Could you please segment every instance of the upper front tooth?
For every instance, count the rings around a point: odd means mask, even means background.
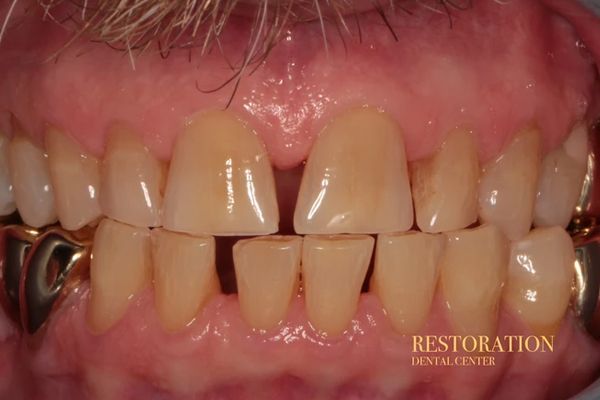
[[[46,134],[46,147],[48,152],[50,173],[55,194],[56,208],[60,223],[66,230],[78,230],[98,218],[101,214],[98,196],[100,179],[99,164],[96,158],[83,152],[78,144],[58,130],[51,127]]]
[[[342,235],[338,236],[305,236],[302,255],[302,276],[308,319],[316,329],[328,335],[334,336],[343,333],[348,327],[357,309],[361,288],[367,272],[374,244],[374,239],[366,235]]]
[[[510,240],[522,238],[530,229],[533,217],[533,210],[537,185],[541,151],[539,130],[530,127],[517,135],[503,153],[484,167],[482,171],[479,194],[479,210],[481,221],[496,224]]]
[[[467,227],[477,220],[477,194],[479,179],[479,164],[477,150],[471,133],[465,130],[458,130],[452,132],[434,156],[430,159],[414,162],[411,166],[412,190],[416,213],[416,222],[422,232],[439,232],[459,229]]]
[[[556,330],[568,306],[571,293],[571,286],[574,275],[575,255],[572,240],[562,228],[556,227],[549,228],[539,228],[532,231],[523,239],[512,244],[508,273],[508,281],[503,297],[508,306],[521,316],[534,332],[538,334],[551,334]]]
[[[383,305],[394,328],[402,334],[413,334],[418,333],[427,318],[434,295],[438,277],[438,262],[444,248],[446,240],[445,235],[434,235],[417,232],[410,232],[402,234],[379,234],[377,242],[374,271],[371,279],[370,290],[377,294]]]
[[[165,168],[150,152],[135,134],[122,125],[112,127],[109,137],[105,156],[102,165],[100,203],[104,214],[110,218],[140,227],[154,227],[160,225],[160,214],[162,198],[162,187],[164,183]]]
[[[302,242],[302,238],[297,236],[267,236],[251,239],[238,241],[234,246],[233,253],[240,307],[243,316],[249,325],[258,329],[268,329],[274,327],[285,318],[290,303],[299,286],[300,261]]]
[[[53,188],[50,179],[47,156],[44,151],[37,147],[25,136],[19,133],[12,140],[9,145],[8,162],[17,207],[20,215],[24,222],[33,227],[40,227],[56,222],[56,215]]]
[[[506,273],[509,251],[509,243],[499,229],[492,225],[485,225],[478,228],[448,233],[448,239],[441,263],[441,287],[454,328],[462,335],[493,335],[496,328],[501,291],[506,279]]]
[[[9,139],[4,134],[0,133],[0,216],[4,216],[12,213],[16,210],[16,206],[14,198],[13,187],[10,176],[8,162],[8,157]]]
[[[587,129],[584,124],[579,124],[573,130],[569,137],[561,147],[548,154],[543,160],[538,188],[534,214],[534,225],[539,226],[556,226],[567,227],[572,217],[574,209],[581,191],[583,180],[586,172],[588,151],[588,140]]]
[[[99,225],[95,234],[90,269],[91,296],[88,308],[88,319],[91,329],[97,333],[102,333],[111,328],[125,313],[129,304],[140,291],[150,284],[152,273],[150,233],[147,228],[134,227],[108,219],[103,219]]]
[[[161,229],[154,229],[151,234],[153,249],[152,255],[153,261],[155,302],[158,315],[164,327],[169,331],[176,331],[183,328],[195,318],[201,308],[208,302],[211,297],[220,291],[220,286],[215,264],[215,243],[214,238],[209,236],[197,237],[171,232]]]
[[[399,127],[386,114],[370,109],[361,108],[349,111],[332,121],[319,136],[313,146],[304,171],[294,217],[294,225],[296,233],[379,233],[409,230],[413,222],[413,210],[403,141]]]
[[[278,229],[279,216],[273,174],[267,153],[257,136],[231,115],[225,112],[213,112],[199,115],[177,140],[174,151],[165,195],[164,218],[164,226],[171,230],[196,234],[231,235],[250,235],[275,233]]]

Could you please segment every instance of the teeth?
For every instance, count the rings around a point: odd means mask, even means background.
[[[42,150],[37,147],[24,135],[18,133],[9,144],[8,157],[8,162],[10,173],[10,178],[13,183],[14,194],[18,210],[21,217],[26,224],[37,228],[56,222],[56,217],[53,188],[50,179],[47,156]]]
[[[582,182],[586,172],[588,151],[588,145],[587,130],[584,124],[576,126],[569,137],[560,148],[548,154],[544,159],[542,164],[534,215],[534,224],[539,227],[548,226],[556,226],[567,227],[572,217],[574,209],[581,191]]]
[[[158,315],[166,330],[171,331],[177,331],[183,328],[191,322],[206,303],[221,290],[215,264],[215,242],[213,236],[194,237],[183,234],[175,233],[160,229],[154,229],[152,233],[154,272],[154,280],[155,302]]]
[[[213,112],[198,116],[178,139],[174,150],[165,197],[164,226],[171,230],[196,234],[231,235],[254,235],[275,233],[278,229],[279,216],[272,169],[265,149],[256,135],[235,118],[225,112]]]
[[[437,153],[430,159],[416,162],[411,165],[411,174],[412,190],[415,207],[417,224],[422,232],[440,232],[454,230],[467,227],[477,220],[477,195],[479,176],[479,166],[477,150],[470,131],[458,130],[451,133]]]
[[[112,327],[125,313],[129,304],[138,293],[150,284],[152,271],[151,256],[150,233],[148,229],[129,226],[109,219],[103,219],[99,225],[95,234],[90,269],[91,295],[88,311],[88,321],[92,330],[97,333],[103,333]]]
[[[46,146],[48,153],[48,163],[54,189],[57,213],[62,226],[68,230],[77,230],[94,221],[101,215],[100,205],[98,200],[100,176],[98,160],[82,151],[78,144],[58,130],[51,128],[46,135]]]
[[[402,334],[416,334],[422,327],[428,315],[437,283],[439,259],[446,243],[446,237],[442,235],[434,235],[417,232],[409,232],[404,234],[382,234],[378,236],[374,271],[371,281],[370,290],[377,294],[383,305],[389,317],[393,327]]]
[[[499,229],[492,225],[485,225],[478,228],[447,233],[448,239],[442,259],[440,268],[441,272],[440,283],[451,320],[457,333],[463,335],[494,335],[498,317],[498,310],[501,293],[506,277],[506,270],[509,252],[509,243]]]
[[[16,209],[16,205],[14,199],[13,186],[11,182],[8,163],[8,149],[10,140],[5,135],[0,133],[0,216],[4,216],[13,213]]]
[[[504,295],[504,300],[530,327],[533,331],[539,334],[551,334],[555,332],[567,308],[569,302],[574,271],[575,256],[572,241],[568,234],[562,229],[558,227],[540,228],[531,231],[523,240],[513,243],[508,270],[508,280]]]
[[[266,330],[274,327],[284,319],[293,296],[298,292],[302,238],[297,236],[267,236],[265,237],[238,241],[234,246],[233,253],[239,300],[242,315],[251,327]]]
[[[103,213],[110,218],[133,225],[143,227],[154,227],[160,225],[161,196],[165,173],[165,168],[150,152],[141,142],[137,136],[122,126],[116,126],[111,130],[102,167],[100,200]]]
[[[364,235],[341,235],[339,236],[308,236],[304,238],[302,261],[302,275],[308,319],[316,329],[329,336],[335,336],[344,332],[348,328],[357,308],[361,288],[367,272],[374,244],[374,238]]]
[[[295,231],[302,234],[339,233],[380,233],[409,230],[413,222],[413,211],[403,141],[399,128],[388,116],[371,109],[355,109],[334,120],[320,135],[314,144],[306,165],[298,197],[294,218]]]
[[[537,129],[530,128],[520,133],[502,154],[483,168],[479,194],[480,217],[483,222],[492,223],[498,226],[510,240],[515,240],[521,238],[529,231],[533,217],[533,212],[540,162],[540,135]]]

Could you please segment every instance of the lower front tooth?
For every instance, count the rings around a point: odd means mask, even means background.
[[[180,330],[192,321],[200,310],[216,293],[220,292],[220,286],[215,264],[215,239],[211,236],[196,237],[167,231],[160,229],[154,229],[151,234],[153,248],[154,282],[155,304],[159,318],[166,330],[173,331]]]
[[[478,228],[447,233],[448,239],[440,266],[441,274],[440,283],[452,324],[457,333],[463,335],[494,335],[497,323],[498,311],[502,288],[505,282],[509,251],[509,242],[498,228],[492,225],[485,225]]]
[[[435,235],[418,232],[409,232],[404,234],[382,234],[378,236],[374,271],[371,279],[370,290],[377,294],[383,305],[389,317],[393,327],[402,334],[415,334],[420,330],[428,315],[433,298],[438,278],[438,263],[447,239],[444,235]]]
[[[37,147],[24,135],[18,133],[9,144],[8,156],[10,175],[13,186],[16,204],[20,215],[24,222],[33,227],[41,227],[55,222],[57,218],[55,210],[54,193],[50,179],[47,156],[44,151]]]
[[[513,243],[508,270],[508,281],[503,297],[506,304],[519,315],[530,327],[536,334],[551,334],[555,332],[568,306],[574,274],[575,255],[572,240],[564,230],[558,227],[540,228],[531,231],[524,239]]]
[[[290,303],[299,286],[300,260],[302,244],[302,238],[298,236],[267,236],[251,239],[238,241],[234,246],[233,253],[239,300],[242,315],[250,326],[257,329],[268,329],[274,327],[285,318]]]
[[[150,284],[152,270],[151,255],[150,232],[147,228],[140,228],[134,227],[105,218],[98,226],[94,239],[90,269],[91,296],[88,311],[88,320],[91,330],[97,333],[103,333],[117,323],[125,313],[129,304],[138,293]]]
[[[328,336],[334,336],[343,333],[348,327],[357,309],[361,288],[367,272],[373,250],[374,240],[371,236],[363,235],[339,235],[334,236],[305,236],[302,254],[302,275],[308,319],[315,328]]]
[[[587,129],[583,123],[574,128],[571,134],[561,147],[548,154],[544,159],[542,164],[534,213],[534,224],[539,227],[548,226],[556,226],[567,227],[572,217],[576,203],[581,192],[582,183],[586,172],[588,152],[588,140]]]

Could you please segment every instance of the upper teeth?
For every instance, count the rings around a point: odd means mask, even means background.
[[[374,247],[371,234],[379,234],[371,288],[380,298],[395,328],[404,333],[418,332],[424,324],[438,280],[455,329],[461,333],[488,334],[494,331],[504,283],[508,282],[507,303],[534,326],[556,327],[569,296],[551,302],[545,294],[551,287],[566,294],[572,276],[564,271],[574,258],[561,228],[542,229],[526,236],[534,220],[536,226],[566,226],[578,196],[586,164],[587,148],[585,128],[578,126],[563,147],[549,154],[541,165],[541,134],[534,127],[523,130],[500,156],[480,169],[473,137],[465,128],[452,132],[439,150],[429,159],[407,164],[400,128],[388,115],[366,108],[349,111],[333,121],[317,139],[307,163],[294,215],[294,229],[308,237],[266,237],[240,241],[233,250],[241,310],[245,320],[256,329],[269,329],[282,321],[302,279],[308,317],[314,328],[333,336],[347,329],[355,311]],[[135,135],[124,126],[114,126],[103,162],[84,153],[72,140],[54,128],[46,136],[47,155],[18,131],[4,154],[5,141],[0,141],[0,212],[12,212],[12,192],[23,221],[38,228],[59,219],[64,228],[75,230],[106,216],[97,230],[91,267],[91,300],[88,317],[94,331],[109,329],[125,312],[129,301],[154,280],[157,313],[167,330],[177,330],[187,325],[219,289],[213,235],[262,235],[277,232],[279,217],[273,174],[264,145],[244,124],[224,111],[197,115],[177,141],[168,174],[164,163],[156,159]],[[515,248],[536,262],[550,264],[530,279],[515,265]],[[552,261],[540,256],[539,237],[561,242]],[[417,226],[424,232],[448,232],[441,235],[421,233],[401,234],[413,226],[413,198]],[[518,294],[535,287],[540,292],[534,303]],[[485,225],[473,230],[466,230],[478,217]],[[508,276],[509,239],[514,241]]]

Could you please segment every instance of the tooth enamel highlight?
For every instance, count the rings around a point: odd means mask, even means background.
[[[574,274],[575,257],[572,240],[564,230],[558,227],[539,228],[532,231],[520,241],[513,243],[510,258],[508,270],[508,280],[503,297],[506,304],[519,315],[530,328],[537,334],[551,334],[555,333],[568,306]]]
[[[14,196],[20,216],[25,223],[33,227],[41,227],[56,222],[54,195],[49,173],[47,155],[22,134],[18,133],[10,142],[8,152],[8,162],[10,174],[10,178],[13,183]]]
[[[101,170],[101,185],[100,202],[103,213],[110,218],[133,225],[143,227],[151,227],[160,226],[160,213],[162,202],[162,191],[165,175],[165,168],[150,152],[135,134],[122,125],[112,127],[110,134]]]
[[[485,225],[478,228],[447,233],[448,240],[440,265],[440,286],[445,299],[450,319],[457,333],[461,335],[494,335],[497,326],[499,304],[502,288],[505,282],[509,251],[509,243],[500,230],[492,225]]]
[[[378,236],[377,243],[374,272],[370,283],[370,291],[376,293],[383,305],[394,328],[402,334],[415,334],[419,332],[427,318],[433,298],[438,278],[439,260],[446,242],[446,237],[442,235],[434,235],[417,232],[410,232],[403,234],[382,234]]]
[[[415,162],[411,164],[411,173],[412,191],[416,215],[416,222],[422,232],[441,232],[465,228],[476,221],[478,209],[477,196],[479,176],[479,164],[477,150],[471,133],[465,130],[458,130],[451,133],[434,156],[429,159]]]
[[[517,135],[503,153],[484,167],[482,171],[479,193],[479,214],[482,222],[492,223],[498,226],[510,240],[516,240],[526,235],[531,226],[541,157],[540,134],[536,128],[529,128]]]
[[[583,123],[574,128],[571,134],[561,147],[551,152],[544,158],[541,169],[534,213],[534,223],[536,227],[553,226],[567,227],[572,217],[574,209],[580,194],[587,166],[588,144],[587,129]]]
[[[341,235],[337,236],[305,236],[302,254],[302,278],[308,319],[315,328],[328,336],[335,336],[344,332],[348,327],[356,311],[362,285],[367,272],[374,244],[374,239],[366,235]]]
[[[45,140],[48,154],[48,163],[54,189],[57,214],[62,227],[68,230],[77,230],[94,221],[101,216],[99,201],[99,192],[100,176],[98,160],[82,151],[78,144],[58,130],[51,127],[47,132]]]
[[[212,236],[195,237],[184,234],[175,233],[160,229],[154,229],[151,234],[153,247],[153,265],[155,304],[158,315],[165,329],[169,331],[177,331],[183,328],[191,322],[202,308],[216,293],[220,292],[220,286],[215,263],[215,242]]]
[[[174,150],[165,197],[164,218],[164,226],[170,230],[195,234],[232,235],[254,235],[275,233],[278,229],[279,216],[273,174],[266,150],[256,135],[238,120],[226,112],[212,112],[198,116],[178,139]]]
[[[413,210],[403,140],[398,126],[386,114],[370,109],[361,108],[349,111],[332,121],[319,136],[313,146],[304,171],[294,216],[295,231],[300,234],[339,233],[380,233],[409,230],[413,222]]]
[[[234,245],[233,253],[239,300],[242,315],[248,324],[253,328],[266,330],[274,327],[284,319],[293,296],[297,293],[299,284],[300,262],[302,243],[302,238],[298,236],[268,236],[239,241]]]
[[[4,134],[0,133],[0,216],[10,215],[12,213],[16,210],[16,205],[14,199],[13,187],[11,182],[8,161],[8,150],[10,141]]]
[[[145,228],[134,227],[104,218],[100,223],[94,236],[93,251],[90,269],[91,296],[88,308],[88,320],[91,330],[97,333],[105,332],[118,322],[125,313],[129,304],[139,292],[151,283],[152,264],[151,259],[150,231]]]

